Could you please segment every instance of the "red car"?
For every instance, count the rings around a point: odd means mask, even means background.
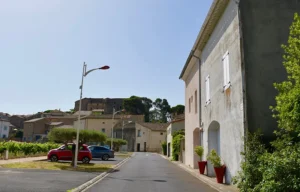
[[[61,160],[72,160],[72,145],[74,144],[70,143],[72,144],[63,145],[60,147],[56,149],[53,149],[48,152],[48,160],[55,162]],[[87,145],[83,144],[82,146],[79,146],[78,159],[78,161],[82,161],[84,163],[89,163],[92,158],[92,154]]]

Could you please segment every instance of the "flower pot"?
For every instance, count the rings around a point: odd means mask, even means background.
[[[200,174],[204,174],[205,168],[207,164],[207,161],[199,161],[198,164]]]
[[[216,173],[217,182],[219,183],[223,183],[223,178],[225,174],[226,166],[224,165],[220,167],[214,167],[215,175]]]

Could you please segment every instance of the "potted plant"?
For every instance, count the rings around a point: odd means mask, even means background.
[[[214,149],[212,150],[211,151],[207,157],[207,160],[211,162],[211,163],[214,167],[215,175],[216,173],[217,182],[219,183],[223,183],[223,178],[225,174],[226,166],[224,165],[222,165],[220,156],[217,153]]]
[[[202,161],[198,161],[198,165],[200,174],[204,174],[205,168],[207,164],[207,161]],[[203,154],[204,150],[202,146],[196,146],[195,150],[194,150],[196,154],[200,157],[200,160],[202,159]]]

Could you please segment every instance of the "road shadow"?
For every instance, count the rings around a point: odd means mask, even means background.
[[[116,161],[118,160],[112,159],[110,159],[105,161],[100,158],[93,158],[92,161],[102,161],[107,162],[112,161]]]
[[[134,179],[120,178],[110,176],[106,177],[106,178],[118,180],[131,181],[129,182],[141,181],[145,181],[160,182],[167,182],[167,180],[154,180],[140,179]]]

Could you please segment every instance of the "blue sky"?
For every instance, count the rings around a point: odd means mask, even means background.
[[[83,61],[87,63],[88,69],[108,65],[112,68],[106,71],[97,71],[90,74],[85,78],[83,97],[112,98],[124,98],[134,95],[147,97],[152,99],[161,98],[166,98],[172,106],[184,103],[184,82],[178,79],[183,66],[191,49],[211,4],[213,0],[126,0],[113,0],[109,1],[99,0],[53,0],[49,1],[31,0],[11,0],[7,1],[0,1],[0,18],[1,28],[0,33],[1,69],[0,78],[1,84],[0,111],[15,114],[27,114],[52,109],[68,110],[74,107],[74,102],[79,99],[79,91]]]

